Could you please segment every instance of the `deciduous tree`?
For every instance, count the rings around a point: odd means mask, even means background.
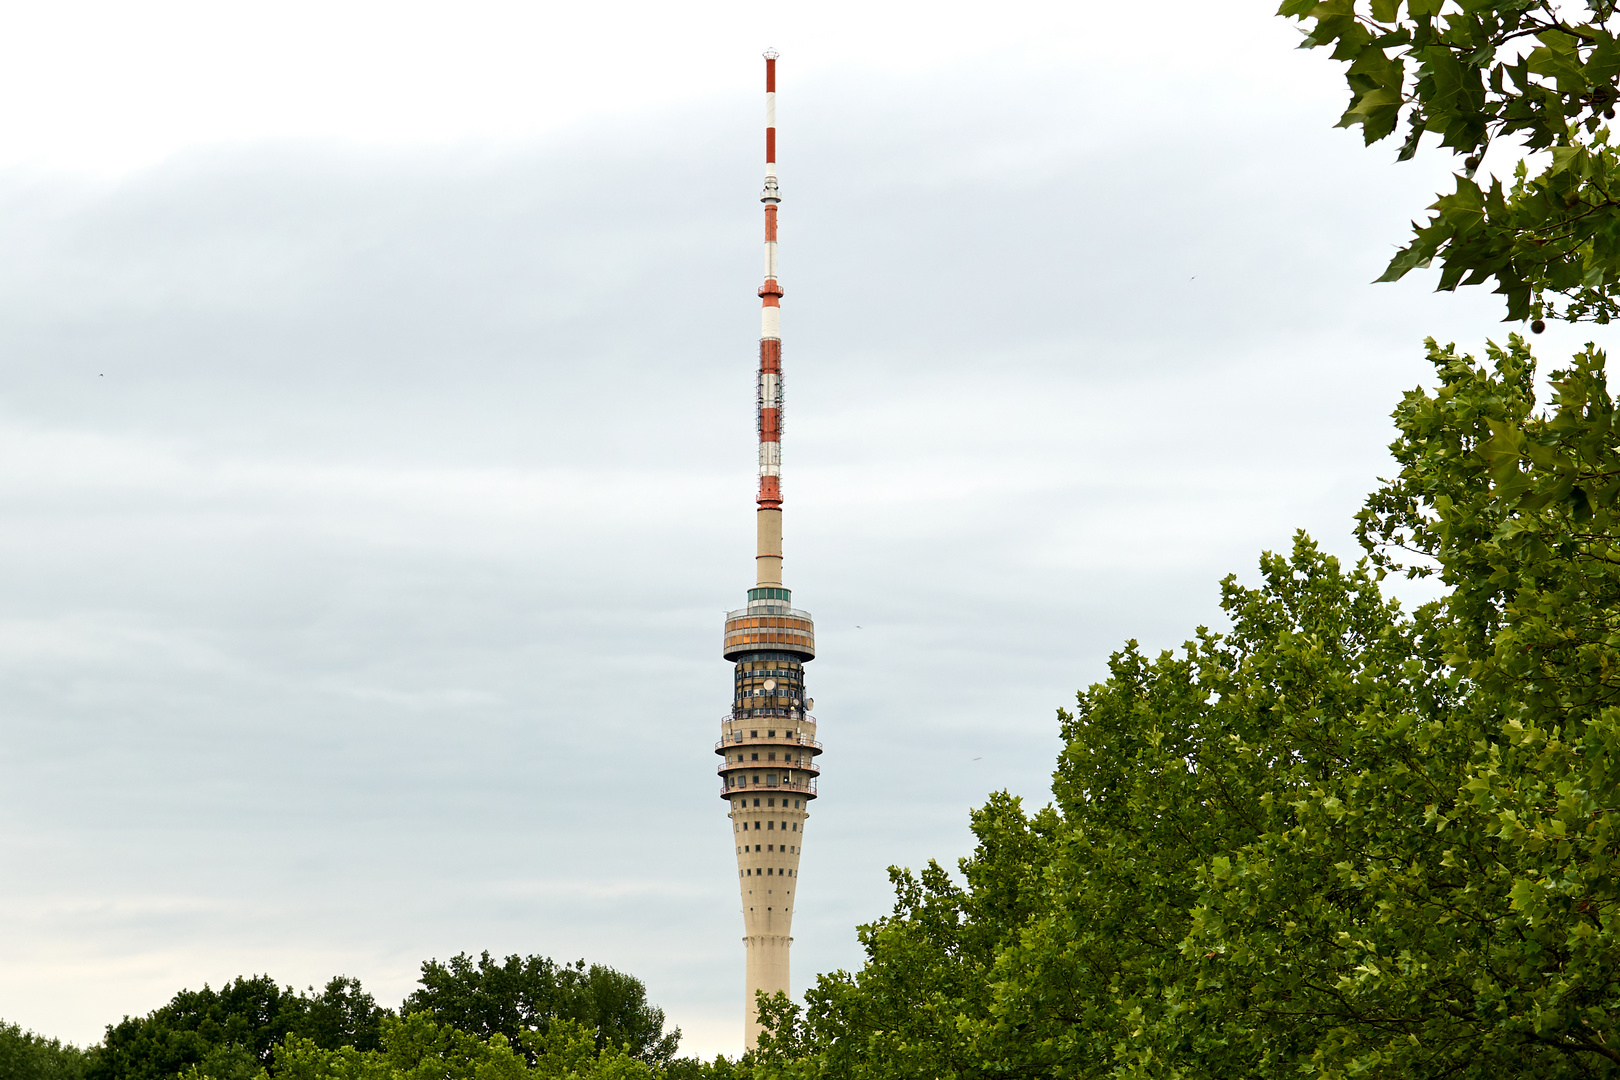
[[[433,959],[422,964],[421,987],[405,1001],[401,1011],[432,1010],[438,1020],[485,1039],[498,1034],[517,1042],[528,1032],[543,1032],[557,1019],[572,1021],[592,1032],[599,1050],[612,1044],[624,1047],[636,1058],[661,1066],[670,1062],[679,1044],[679,1028],[665,1032],[665,1013],[648,1002],[644,983],[632,976],[601,965],[559,964],[543,956],[511,956],[496,962],[486,950],[476,961],[461,953],[445,964]]]
[[[1609,133],[1620,91],[1620,51],[1613,0],[1325,0],[1284,0],[1278,14],[1298,20],[1305,34],[1303,48],[1328,48],[1345,67],[1350,99],[1338,125],[1360,127],[1367,144],[1398,138],[1401,161],[1415,156],[1426,140],[1460,159],[1454,192],[1440,196],[1427,223],[1415,224],[1412,241],[1393,258],[1381,281],[1440,262],[1439,289],[1490,282],[1506,299],[1508,320],[1559,318],[1608,322],[1620,309],[1620,160]],[[1480,177],[1480,168],[1511,179]]]
[[[170,1002],[142,1017],[127,1017],[108,1028],[102,1043],[91,1051],[88,1080],[169,1080],[193,1065],[204,1069],[217,1080],[248,1080],[272,1059],[275,1048],[290,1035],[298,1035],[329,1049],[347,1045],[369,1050],[377,1045],[380,1020],[385,1013],[353,977],[333,977],[321,992],[298,993],[266,976],[236,979],[215,990],[205,985],[200,991],[182,990]]]
[[[0,1021],[0,1076],[8,1080],[82,1080],[87,1066],[87,1052],[76,1047],[22,1030],[19,1025]]]

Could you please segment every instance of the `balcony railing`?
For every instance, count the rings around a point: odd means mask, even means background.
[[[819,775],[820,767],[811,760],[807,760],[799,762],[785,761],[730,761],[728,756],[728,760],[719,764],[716,771],[721,773],[738,771],[763,772],[774,770],[778,772],[799,770]],[[757,786],[768,786],[761,784]]]
[[[812,621],[813,617],[808,611],[789,607],[785,605],[769,605],[768,601],[766,605],[759,605],[759,610],[754,610],[749,607],[728,611],[725,617],[727,621],[763,617],[785,617],[808,622]]]
[[[808,714],[801,708],[795,707],[789,708],[743,705],[739,704],[729,713],[723,719],[768,718],[809,719]]]
[[[746,794],[762,793],[769,794],[788,793],[802,795],[810,799],[817,798],[817,779],[812,777],[806,780],[791,782],[780,782],[774,787],[763,784],[755,786],[728,788],[723,783],[719,793],[721,798],[726,799]]]
[[[766,698],[740,698],[727,716],[804,716],[804,709],[794,706],[790,708],[776,704],[746,704],[750,701],[766,701]]]
[[[742,738],[724,739],[717,741],[714,748],[716,753],[725,753],[727,747],[734,747],[746,745],[787,746],[800,746],[810,748],[813,754],[821,754],[824,750],[823,745],[820,741],[801,735],[784,734],[773,737],[766,736],[756,737],[742,736]]]
[[[789,718],[802,720],[804,722],[814,724],[818,722],[815,716],[800,710],[791,710],[795,715]],[[732,722],[738,719],[734,711],[722,715],[720,719],[722,723]]]

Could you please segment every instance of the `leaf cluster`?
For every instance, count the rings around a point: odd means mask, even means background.
[[[350,1047],[328,1049],[296,1036],[275,1049],[273,1068],[257,1073],[260,1080],[363,1080],[660,1080],[661,1072],[614,1042],[599,1048],[593,1032],[569,1020],[553,1021],[544,1031],[528,1030],[515,1042],[498,1033],[484,1039],[438,1021],[431,1012],[421,1011],[383,1020],[379,1048],[365,1051]],[[199,1068],[186,1075],[182,1080],[218,1080]]]
[[[1506,300],[1509,320],[1553,318],[1607,322],[1616,315],[1620,283],[1620,164],[1607,129],[1620,96],[1620,41],[1616,38],[1614,0],[1557,3],[1536,0],[1284,0],[1277,14],[1299,20],[1306,48],[1326,48],[1345,68],[1350,100],[1338,126],[1359,126],[1368,144],[1400,136],[1399,160],[1413,158],[1427,133],[1464,161],[1453,194],[1440,196],[1427,223],[1415,224],[1412,241],[1395,255],[1380,281],[1390,281],[1439,260],[1441,290],[1490,282]],[[1473,179],[1487,151],[1498,139],[1507,139],[1538,162],[1534,170],[1521,158],[1507,187],[1498,179],[1482,186]]]

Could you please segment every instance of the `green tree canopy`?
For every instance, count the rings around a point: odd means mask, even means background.
[[[544,1031],[528,1030],[515,1043],[499,1033],[483,1039],[435,1020],[431,1013],[420,1011],[398,1018],[390,1016],[383,1021],[380,1048],[364,1052],[350,1047],[326,1049],[295,1035],[276,1049],[272,1068],[257,1075],[262,1080],[360,1080],[655,1080],[659,1075],[653,1067],[613,1043],[599,1050],[592,1032],[568,1020],[552,1020]],[[198,1069],[185,1080],[219,1080]]]
[[[333,978],[320,993],[298,993],[266,976],[236,979],[218,989],[182,990],[169,1002],[143,1017],[128,1017],[109,1027],[101,1045],[92,1051],[87,1080],[170,1080],[192,1065],[202,1067],[218,1080],[249,1078],[272,1060],[275,1048],[292,1034],[329,1048],[349,1045],[368,1050],[376,1047],[383,1013],[355,978],[343,976]]]
[[[172,1080],[189,1072],[216,1080],[250,1080],[267,1067],[274,1074],[281,1047],[296,1045],[311,1053],[367,1055],[380,1049],[385,1022],[395,1014],[378,1006],[356,978],[338,975],[319,992],[298,993],[266,976],[239,978],[216,989],[184,990],[153,1012],[109,1026],[101,1044],[83,1053],[86,1080]],[[675,1057],[680,1030],[665,1031],[665,1014],[647,1001],[645,986],[634,977],[601,965],[559,964],[540,956],[494,961],[486,951],[477,962],[462,953],[446,964],[431,959],[422,964],[421,986],[402,1004],[401,1014],[422,1013],[443,1030],[460,1032],[456,1037],[511,1047],[532,1066],[538,1039],[559,1023],[588,1033],[597,1054],[623,1054],[681,1077],[714,1075],[714,1066]],[[8,1054],[42,1056],[45,1043],[0,1027],[0,1067]],[[59,1048],[65,1062],[73,1048]]]
[[[0,1021],[0,1078],[7,1080],[82,1080],[87,1066],[87,1051],[22,1030],[19,1025]]]
[[[1298,20],[1305,32],[1304,48],[1332,48],[1332,58],[1345,64],[1350,99],[1339,126],[1360,126],[1367,144],[1398,137],[1401,161],[1418,153],[1424,135],[1463,160],[1454,191],[1439,198],[1427,223],[1414,226],[1413,239],[1391,262],[1381,281],[1440,261],[1439,289],[1490,282],[1505,296],[1509,320],[1554,318],[1608,322],[1620,308],[1620,160],[1609,133],[1620,91],[1620,51],[1613,0],[1326,0],[1284,0],[1278,13]],[[1486,161],[1512,167],[1512,180],[1476,183],[1475,173]]]
[[[1580,1077],[1620,1073],[1620,674],[1620,412],[1605,385],[1603,354],[1589,348],[1553,376],[1551,408],[1536,408],[1532,356],[1516,336],[1482,363],[1429,343],[1439,389],[1408,394],[1397,411],[1399,475],[1370,498],[1358,524],[1371,558],[1348,569],[1301,535],[1289,556],[1264,556],[1258,587],[1222,584],[1227,633],[1199,630],[1181,652],[1147,656],[1133,642],[1110,660],[1110,675],[1060,715],[1065,744],[1053,781],[1056,805],[1033,814],[1000,794],[972,817],[979,846],[954,879],[936,864],[915,875],[898,871],[895,913],[861,930],[866,965],[820,978],[803,1011],[778,1000],[760,1054],[761,1076],[1459,1077]],[[1445,595],[1409,613],[1382,595],[1378,578],[1393,570],[1438,577]]]
[[[648,1002],[644,983],[632,976],[602,965],[558,964],[547,957],[512,955],[498,962],[486,951],[475,961],[463,952],[444,964],[434,959],[423,962],[419,988],[406,999],[401,1011],[431,1010],[439,1020],[465,1032],[485,1039],[498,1035],[517,1043],[529,1032],[544,1032],[557,1020],[573,1021],[591,1033],[599,1050],[611,1044],[624,1047],[633,1057],[661,1067],[671,1062],[680,1041],[679,1028],[665,1032],[665,1013]]]

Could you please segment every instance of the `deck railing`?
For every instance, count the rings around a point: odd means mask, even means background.
[[[728,788],[723,785],[719,792],[720,797],[727,798],[756,793],[773,794],[787,793],[804,795],[808,798],[817,798],[817,786],[815,777],[806,780],[788,783],[780,782],[774,787],[763,784],[755,786]]]

